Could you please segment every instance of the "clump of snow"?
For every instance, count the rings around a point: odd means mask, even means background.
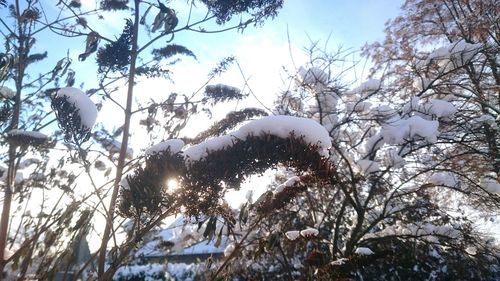
[[[0,182],[6,182],[7,180],[8,168],[1,166],[0,167]],[[22,172],[21,171],[17,171],[15,178],[15,182],[16,184],[20,183],[24,180],[24,176]]]
[[[325,128],[327,131],[331,131],[335,126],[338,122],[338,115],[336,114],[329,114],[323,116],[322,123]]]
[[[370,248],[364,247],[359,247],[355,250],[355,254],[362,255],[362,256],[373,255],[374,253]]]
[[[127,179],[127,175],[124,175],[121,180],[120,182],[120,186],[121,186],[123,190],[130,190],[130,186]]]
[[[323,126],[311,119],[289,116],[277,115],[279,116],[269,116],[247,123],[238,130],[227,135],[211,139],[190,147],[184,150],[184,155],[188,161],[197,161],[207,156],[209,152],[232,146],[238,140],[244,140],[249,136],[260,136],[268,134],[282,138],[288,138],[292,133],[297,137],[302,137],[306,143],[319,146],[318,152],[323,156],[328,156],[328,150],[331,146],[331,140],[329,135]]]
[[[132,280],[132,278],[141,278],[141,277],[145,280],[162,280],[165,275],[165,271],[166,269],[165,265],[159,264],[149,264],[145,265],[129,265],[120,267],[113,276],[113,280]]]
[[[146,156],[147,155],[151,155],[160,152],[169,150],[172,155],[181,151],[185,144],[182,140],[178,139],[171,139],[169,140],[163,141],[157,144],[152,146],[145,151]]]
[[[118,153],[120,152],[122,143],[118,141],[111,139],[107,139],[102,141],[102,145],[103,145],[105,149],[107,149],[110,154]],[[126,153],[126,157],[131,159],[133,156],[134,152],[132,148],[128,147],[127,148]]]
[[[233,243],[229,244],[224,250],[224,256],[227,257],[228,257],[234,252],[235,248],[235,244]]]
[[[191,263],[193,264],[177,263],[168,263],[167,266],[167,270],[170,275],[171,275],[172,279],[173,280],[177,280],[192,281],[197,280],[196,277],[196,273],[200,271],[201,270],[205,269],[205,265],[197,263],[199,264]],[[169,280],[171,279],[166,279]]]
[[[453,42],[446,46],[441,47],[437,49],[430,53],[427,59],[427,63],[430,63],[432,61],[437,61],[440,66],[447,66],[451,62],[453,67],[458,67],[462,66],[466,64],[481,50],[482,46],[481,44],[474,44],[468,43],[464,40],[459,40],[461,41]]]
[[[296,240],[300,235],[300,231],[293,230],[295,231],[289,231],[285,233],[286,238],[292,241]]]
[[[494,117],[492,115],[486,114],[484,115],[482,115],[471,120],[471,124],[475,127],[480,127],[487,124],[493,128],[497,128],[497,124]]]
[[[377,162],[365,159],[361,159],[363,160],[359,160],[356,162],[359,168],[360,168],[360,172],[364,175],[368,175],[368,174],[376,172],[380,170],[380,164]]]
[[[384,237],[398,235],[405,235],[420,236],[428,241],[433,242],[437,242],[437,236],[446,236],[455,239],[461,236],[460,232],[451,226],[445,225],[441,225],[437,226],[433,224],[429,223],[417,223],[413,224],[399,224],[388,227],[378,232],[366,234],[363,239],[369,239],[377,237]]]
[[[438,117],[438,118],[443,117],[452,117],[457,111],[456,107],[450,102],[445,100],[439,99],[433,99],[428,102],[424,104],[420,104],[420,97],[413,97],[408,103],[404,104],[402,110],[403,114],[409,114],[413,111],[421,112]]]
[[[332,265],[341,265],[345,264],[348,260],[347,258],[342,258],[335,260],[330,263]]]
[[[403,114],[408,114],[412,112],[413,111],[418,111],[420,108],[420,103],[419,105],[420,99],[419,97],[412,97],[409,102],[405,103],[403,106],[402,110]]]
[[[43,140],[48,139],[48,136],[42,133],[35,131],[27,131],[16,129],[14,129],[10,131],[9,130],[8,135],[13,136],[18,136],[20,135],[29,137]]]
[[[466,248],[465,251],[467,253],[470,255],[476,255],[477,253],[477,248],[473,246],[470,246]]]
[[[372,103],[364,101],[362,102],[347,102],[346,105],[346,110],[349,112],[365,112],[369,111],[372,105]]]
[[[331,147],[331,140],[327,131],[318,123],[310,119],[291,116],[268,116],[251,122],[241,127],[237,132],[236,136],[240,138],[250,135],[259,135],[268,134],[277,136],[283,138],[288,138],[292,132],[298,137],[304,137],[305,142],[313,145],[317,144],[324,150],[321,152],[326,152],[327,149]]]
[[[296,176],[294,176],[288,179],[284,182],[284,186],[287,187],[293,186],[295,183],[300,181],[300,177]]]
[[[298,71],[297,76],[297,80],[299,84],[304,84],[312,86],[316,85],[318,83],[325,85],[328,83],[328,76],[324,71],[317,67],[314,67],[307,69],[301,66]]]
[[[396,169],[403,168],[406,163],[406,160],[402,157],[399,154],[397,149],[389,149],[386,153],[386,157],[382,158],[384,159],[384,163],[387,167],[391,167]]]
[[[391,144],[400,144],[404,142],[405,138],[413,138],[416,136],[424,137],[423,138],[430,143],[434,143],[437,141],[439,122],[434,120],[426,120],[419,116],[413,116],[407,119],[401,119],[382,125],[381,134],[383,137],[385,142]]]
[[[23,160],[19,165],[19,169],[23,169],[31,165],[35,164],[39,164],[41,162],[40,159],[34,158],[30,158]]]
[[[378,133],[368,138],[365,144],[365,149],[367,152],[371,152],[382,147],[384,143],[382,135],[379,133]]]
[[[15,92],[11,89],[8,87],[4,86],[0,86],[0,98],[7,98],[5,99],[13,98],[15,96]]]
[[[4,251],[4,257],[5,259],[9,259],[12,255],[14,255],[15,252],[11,250],[6,247]]]
[[[487,191],[491,193],[495,193],[500,194],[500,184],[495,178],[494,172],[493,175],[487,175],[481,178],[480,183],[481,187],[485,189]]]
[[[187,161],[198,161],[207,156],[210,151],[214,151],[219,150],[232,146],[237,139],[232,135],[226,135],[218,137],[211,139],[209,139],[203,142],[189,147],[183,151],[183,153]]]
[[[291,187],[292,186],[296,183],[300,181],[300,177],[296,176],[294,176],[290,178],[282,184],[279,185],[274,191],[274,193],[278,193],[282,191],[287,187]]]
[[[331,114],[336,111],[336,108],[339,98],[335,92],[330,91],[325,88],[324,91],[322,88],[319,92],[315,93],[315,98],[310,100],[309,109],[310,112],[318,115],[321,110],[323,117],[328,114]]]
[[[396,117],[398,116],[396,110],[388,105],[382,104],[371,108],[371,114],[378,119],[383,120],[391,120]]]
[[[300,230],[300,235],[304,237],[311,237],[316,236],[320,233],[319,232],[317,229],[313,228],[307,228],[305,229],[301,231]]]
[[[436,185],[440,185],[453,187],[457,185],[458,185],[459,181],[453,173],[449,172],[438,172],[434,174],[429,178],[428,182]]]
[[[347,95],[356,95],[354,94],[363,95],[370,94],[380,89],[381,85],[381,81],[377,79],[370,79],[362,83],[357,87],[345,93]]]
[[[52,94],[55,98],[67,97],[68,102],[72,103],[78,111],[82,124],[82,126],[88,128],[86,129],[91,129],[95,123],[97,116],[98,111],[95,105],[89,97],[83,92],[79,89],[72,87],[66,87],[60,89]]]
[[[457,111],[457,110],[453,104],[447,101],[438,99],[434,99],[429,102],[431,103],[425,107],[427,107],[427,111],[428,113],[436,116],[437,117],[452,117]]]

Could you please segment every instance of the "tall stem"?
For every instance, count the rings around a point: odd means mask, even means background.
[[[5,261],[5,252],[9,226],[10,212],[16,172],[16,147],[12,142],[9,146],[9,154],[7,176],[7,182],[4,191],[4,198],[1,218],[0,219],[0,281],[3,279],[3,271],[6,264]],[[10,129],[17,129],[19,124],[21,101],[21,92],[25,69],[25,59],[30,49],[25,48],[25,43],[26,37],[23,31],[22,25],[19,20],[20,16],[19,0],[15,0],[16,13],[18,20],[18,39],[19,47],[17,56],[18,56],[16,68],[17,68],[17,72],[15,76],[15,81],[16,91],[15,102],[13,112],[13,116],[11,122]]]
[[[135,0],[134,18],[132,35],[131,42],[132,40],[130,69],[128,77],[128,85],[127,98],[125,112],[125,119],[123,127],[123,134],[119,157],[118,160],[116,172],[110,203],[107,214],[108,217],[101,243],[98,264],[98,275],[100,279],[105,271],[105,263],[107,246],[113,226],[112,226],[115,210],[115,206],[119,189],[119,186],[125,164],[125,160],[127,153],[131,117],[132,115],[132,111],[133,89],[135,81],[135,69],[138,52],[138,45],[137,47],[138,37],[139,9],[139,0]]]

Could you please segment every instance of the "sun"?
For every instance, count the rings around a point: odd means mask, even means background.
[[[172,191],[178,189],[179,185],[178,186],[178,182],[177,180],[172,178],[173,179],[168,179],[167,182],[167,187],[168,191]]]

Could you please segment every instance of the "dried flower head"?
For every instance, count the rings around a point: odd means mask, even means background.
[[[114,71],[125,71],[130,63],[130,59],[131,41],[133,24],[131,20],[127,20],[126,25],[121,36],[114,42],[106,44],[105,47],[99,49],[97,53],[98,72],[101,73],[105,72],[109,70]]]
[[[36,147],[48,144],[49,140],[48,136],[44,134],[38,132],[30,131],[18,130],[16,129],[9,132],[8,131],[6,139],[10,142],[9,143],[13,144],[17,146],[32,146]]]
[[[127,5],[128,4],[128,0],[104,0],[100,2],[100,5],[101,9],[108,11],[123,10],[125,10],[129,8]]]

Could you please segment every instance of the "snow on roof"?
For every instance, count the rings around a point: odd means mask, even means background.
[[[97,116],[97,109],[95,105],[92,101],[84,92],[79,89],[72,87],[64,87],[53,93],[54,97],[68,97],[68,102],[73,103],[76,108],[80,117],[83,126],[89,129],[91,129],[95,123]]]
[[[331,140],[329,135],[325,128],[315,121],[310,119],[291,116],[277,115],[279,116],[269,116],[247,123],[238,130],[227,135],[211,139],[190,147],[183,151],[187,161],[197,161],[207,156],[209,151],[219,150],[233,145],[236,140],[244,140],[249,136],[261,136],[265,134],[273,135],[282,138],[288,138],[292,133],[299,137],[303,137],[306,143],[319,146],[318,152],[323,156],[328,156],[328,150],[331,146]]]
[[[178,218],[167,227],[154,236],[156,237],[148,242],[136,252],[136,256],[143,255],[147,257],[160,257],[168,255],[193,255],[202,254],[223,253],[225,248],[229,243],[229,239],[223,236],[220,245],[216,246],[215,243],[216,243],[215,239],[209,241],[203,238],[203,234],[205,225],[198,229],[198,223],[186,223],[185,218],[181,216]],[[175,245],[169,250],[158,248],[164,241],[170,241]],[[219,224],[221,228],[222,224],[218,223]]]

